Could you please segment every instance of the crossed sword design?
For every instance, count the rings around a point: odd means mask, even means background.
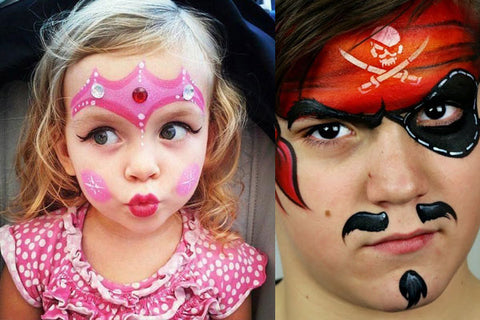
[[[403,82],[407,80],[411,81],[415,85],[419,84],[422,78],[414,75],[411,75],[404,69],[422,53],[429,41],[429,37],[427,37],[419,47],[406,59],[401,63],[388,71],[384,69],[372,66],[356,58],[342,49],[339,49],[342,56],[348,61],[354,65],[378,76],[372,75],[369,82],[362,84],[358,89],[360,93],[364,94],[374,89],[379,87],[382,82],[390,78],[396,78]]]

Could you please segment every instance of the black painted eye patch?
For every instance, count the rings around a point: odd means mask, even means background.
[[[402,111],[387,112],[385,116],[403,126],[411,137],[420,144],[437,153],[445,156],[461,158],[467,156],[474,148],[478,141],[478,119],[476,103],[477,89],[477,84],[474,76],[462,69],[457,69],[452,71],[436,85],[424,99],[417,105]],[[418,121],[420,113],[425,113],[430,112],[433,118],[434,123],[436,116],[440,117],[444,113],[452,110],[453,110],[461,115],[452,122],[447,124],[431,125],[423,125]]]

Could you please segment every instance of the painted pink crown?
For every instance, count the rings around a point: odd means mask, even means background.
[[[152,113],[158,108],[171,103],[181,101],[189,101],[196,104],[204,112],[205,103],[202,94],[189,75],[187,71],[183,68],[180,74],[175,79],[169,80],[159,79],[151,73],[145,68],[145,63],[141,62],[131,73],[121,80],[115,81],[111,81],[103,78],[95,68],[83,87],[73,98],[71,103],[72,117],[83,109],[92,106],[100,107],[116,113],[127,119],[139,128],[143,127]]]

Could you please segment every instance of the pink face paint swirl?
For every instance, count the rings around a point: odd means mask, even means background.
[[[185,196],[191,193],[193,189],[197,186],[200,175],[201,170],[198,164],[192,164],[184,170],[178,182],[176,189],[177,194],[181,196]]]
[[[84,86],[73,98],[71,104],[72,117],[82,110],[91,106],[95,106],[103,108],[119,115],[126,119],[139,128],[143,128],[151,115],[156,109],[171,103],[181,101],[189,101],[196,104],[204,113],[205,103],[201,92],[184,68],[176,78],[171,80],[159,79],[151,73],[145,68],[145,63],[141,62],[131,73],[121,80],[115,81],[111,81],[103,78],[95,68]]]
[[[111,199],[111,195],[109,191],[105,182],[101,176],[96,173],[92,171],[88,170],[81,172],[81,178],[85,191],[96,201],[101,202],[105,202]]]

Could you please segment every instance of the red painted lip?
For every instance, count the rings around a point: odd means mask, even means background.
[[[437,231],[431,231],[419,230],[408,234],[396,234],[383,238],[378,241],[368,245],[366,247],[392,254],[405,254],[415,252],[421,249],[427,245],[432,239]]]
[[[156,212],[158,208],[159,200],[153,194],[149,194],[145,195],[137,194],[132,198],[128,204],[130,211],[134,216],[141,217],[147,217],[152,215]]]

